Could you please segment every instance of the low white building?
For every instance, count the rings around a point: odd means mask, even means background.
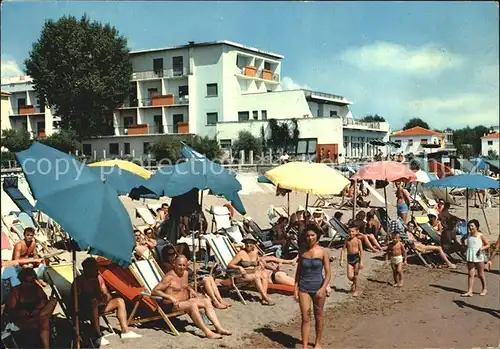
[[[452,155],[456,150],[453,145],[452,134],[448,132],[446,133],[442,133],[430,130],[418,126],[406,130],[394,132],[390,137],[390,140],[401,145],[397,152],[401,152],[406,155],[409,154],[430,153],[443,151],[447,151]],[[433,145],[436,147],[425,147],[428,145]]]
[[[494,151],[498,155],[500,155],[500,133],[491,133],[481,137],[481,155],[486,156],[488,156],[489,151]]]

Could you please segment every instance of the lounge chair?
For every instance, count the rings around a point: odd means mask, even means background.
[[[60,307],[66,318],[74,328],[75,325],[73,315],[74,315],[72,306],[73,302],[73,295],[71,291],[71,287],[74,280],[73,271],[73,264],[61,264],[58,265],[47,267],[44,274],[45,279],[50,286],[52,291],[51,296],[56,298]],[[106,317],[114,312],[109,312],[101,315],[111,334],[116,334],[108,319]],[[88,320],[80,318],[79,321],[83,323]]]
[[[418,220],[417,223],[424,232],[430,238],[431,242],[439,246],[442,246],[444,251],[448,256],[452,257],[451,254],[456,253],[460,258],[465,260],[465,256],[463,255],[462,246],[456,241],[449,245],[443,246],[441,243],[441,237],[439,233],[432,227],[430,223],[418,223]]]
[[[260,250],[261,254],[266,255],[271,255],[275,253],[280,247],[280,245],[273,245],[271,241],[267,240],[270,233],[270,229],[268,230],[262,230],[258,224],[250,217],[246,217],[242,223],[239,223],[244,232],[251,234],[258,242],[258,247]]]
[[[335,206],[334,199],[338,196],[332,195],[316,195],[317,197],[316,201],[310,206],[313,207],[319,207],[324,208],[333,207]]]
[[[152,214],[148,208],[144,207],[138,207],[137,206],[136,211],[137,216],[141,217],[144,221],[146,223],[152,227],[156,225],[156,223],[157,223],[155,218]]]
[[[333,234],[328,245],[329,249],[333,243],[336,239],[340,239],[340,241],[346,240],[348,238],[349,234],[346,228],[337,218],[333,217],[328,221],[335,233]]]
[[[228,235],[232,242],[240,244],[243,237],[238,225],[233,225],[231,221],[230,211],[227,207],[223,206],[215,206],[208,212],[212,214],[212,222],[211,233],[223,233]]]
[[[389,232],[388,228],[389,226],[389,218],[385,209],[386,208],[377,208],[375,211],[376,216],[385,232]]]

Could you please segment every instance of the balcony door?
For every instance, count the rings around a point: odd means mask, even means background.
[[[163,132],[162,115],[154,115],[155,132],[161,134],[165,133]]]
[[[182,76],[183,74],[183,56],[176,56],[172,58],[173,76]]]
[[[173,127],[174,133],[178,133],[178,122],[183,122],[184,120],[183,114],[174,114],[173,117]]]
[[[156,58],[158,59],[153,59],[153,70],[155,74],[159,77],[162,77],[163,75],[163,58]]]
[[[17,101],[18,114],[20,114],[20,109],[25,106],[26,106],[26,98],[18,98]]]

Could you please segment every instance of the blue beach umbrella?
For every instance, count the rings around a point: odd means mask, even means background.
[[[36,208],[53,218],[71,237],[81,249],[89,249],[89,253],[105,257],[123,266],[129,265],[135,244],[132,225],[128,213],[119,199],[116,191],[109,185],[101,181],[88,167],[71,156],[35,141],[31,147],[24,151],[16,153],[17,159],[20,163],[36,202]]]

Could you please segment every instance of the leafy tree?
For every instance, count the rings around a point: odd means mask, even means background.
[[[288,120],[283,120],[279,122],[275,119],[269,119],[268,122],[269,131],[270,135],[267,141],[267,145],[273,149],[273,152],[283,152],[290,151],[297,146],[297,144],[300,134],[298,127],[298,122],[296,119]]]
[[[369,114],[362,118],[360,121],[369,122],[384,122],[386,121],[384,117],[380,116],[377,114],[373,115]]]
[[[499,159],[499,155],[498,155],[497,151],[496,151],[492,149],[491,148],[488,152],[488,158],[492,160],[497,160]]]
[[[118,33],[117,29],[108,24],[104,25],[84,15],[80,20],[72,16],[65,16],[56,21],[50,20],[46,21],[37,42],[33,44],[29,57],[25,62],[25,72],[33,78],[35,89],[40,96],[44,96],[48,104],[55,109],[55,114],[62,119],[57,123],[60,128],[74,130],[81,140],[94,136],[112,134],[112,113],[123,101],[129,92],[132,69],[126,39]]]
[[[234,143],[232,147],[234,153],[237,158],[242,149],[245,153],[245,158],[249,158],[249,152],[253,150],[254,156],[259,154],[262,148],[262,145],[259,139],[255,137],[248,131],[243,130],[238,133],[238,137]]]
[[[484,126],[480,125],[473,128],[471,128],[468,126],[464,128],[455,130],[453,133],[453,142],[457,150],[458,154],[463,156],[466,158],[479,155],[481,152],[481,137],[488,133],[488,128]]]
[[[423,120],[419,118],[412,118],[404,125],[403,130],[406,130],[415,127],[419,126],[424,128],[426,129],[430,129],[428,123]]]
[[[162,161],[164,166],[169,161],[174,163],[182,158],[181,150],[182,146],[181,142],[185,143],[192,148],[212,160],[219,158],[222,154],[221,149],[216,139],[207,137],[184,135],[177,135],[173,136],[169,135],[164,135],[155,138],[150,147],[150,149],[157,161]]]
[[[71,130],[61,130],[45,138],[37,140],[42,143],[52,147],[66,153],[74,153],[78,150],[81,154],[82,149],[82,145],[79,141],[75,131]]]
[[[1,145],[6,148],[11,152],[17,152],[22,151],[30,147],[32,142],[30,138],[30,134],[27,130],[23,129],[19,130],[13,129],[2,130]]]

